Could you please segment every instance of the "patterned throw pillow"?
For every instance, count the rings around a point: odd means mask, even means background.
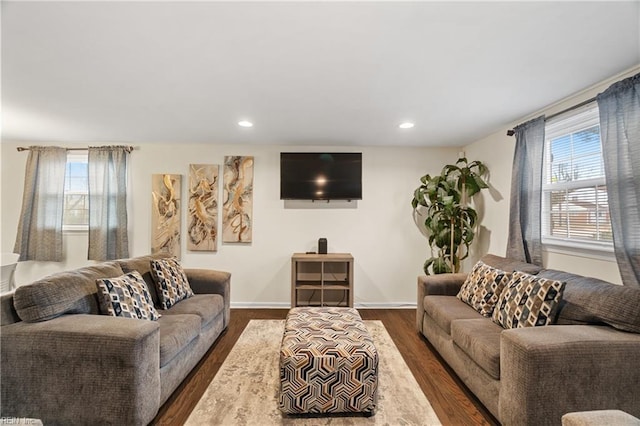
[[[181,300],[185,299],[194,295],[194,294],[189,284],[185,273],[178,261],[174,258],[167,259],[151,260],[151,265],[152,275],[156,284],[157,291],[160,302],[163,309],[168,309]]]
[[[150,320],[156,320],[160,317],[153,304],[147,285],[139,272],[135,271],[115,278],[104,278],[96,280],[100,309],[103,314],[119,317]]]
[[[462,301],[469,305],[485,317],[491,317],[492,313],[500,295],[510,279],[510,274],[504,271],[492,267],[479,260],[474,266],[462,286],[457,296]]]
[[[565,286],[564,282],[541,278],[522,272],[516,271],[501,295],[492,316],[492,320],[506,329],[550,325],[554,319]]]

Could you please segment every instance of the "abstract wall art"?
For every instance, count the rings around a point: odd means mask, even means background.
[[[252,242],[252,237],[253,217],[252,213],[253,201],[253,172],[254,158],[251,156],[225,156],[223,176],[223,186],[224,190],[223,199],[223,242],[228,243],[248,243]]]
[[[181,237],[181,175],[173,174],[154,174],[152,177],[152,216],[151,220],[152,230],[151,239],[151,254],[164,253],[180,258],[181,247],[180,243]]]
[[[187,249],[194,251],[217,251],[217,238],[218,230],[217,226],[218,218],[218,185],[219,165],[194,164],[189,165],[189,193],[187,243]]]

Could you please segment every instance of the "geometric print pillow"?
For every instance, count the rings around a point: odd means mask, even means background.
[[[497,304],[492,316],[492,320],[505,329],[550,325],[554,320],[561,299],[565,284],[564,282],[541,278],[517,270],[512,276],[510,281],[502,293]]]
[[[504,271],[492,267],[479,260],[474,266],[462,286],[457,296],[462,301],[466,303],[485,317],[491,317],[492,313],[500,295],[510,279],[510,274]]]
[[[151,260],[151,270],[155,283],[162,309],[168,309],[181,300],[185,299],[194,295],[183,269],[175,258],[167,258],[169,259]]]
[[[150,320],[157,320],[160,316],[154,306],[146,284],[139,272],[135,271],[116,278],[109,278],[97,279],[96,282],[100,307],[103,314],[119,317]]]

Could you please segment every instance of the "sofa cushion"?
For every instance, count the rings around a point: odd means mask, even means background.
[[[502,257],[491,254],[487,254],[481,258],[484,263],[493,267],[499,269],[509,272],[519,271],[524,272],[531,274],[537,274],[542,268],[539,266],[524,262],[509,258]]]
[[[15,310],[14,302],[13,293],[6,293],[1,295],[0,296],[0,325],[2,326],[18,322],[22,321]]]
[[[449,335],[451,334],[451,321],[458,319],[476,319],[481,318],[478,312],[460,300],[453,296],[431,295],[424,297],[423,304],[424,310],[436,323],[441,328]]]
[[[119,317],[150,320],[156,320],[160,317],[154,306],[146,284],[140,274],[136,271],[114,278],[103,278],[96,280],[100,309],[103,314]]]
[[[159,299],[155,287],[155,282],[152,276],[151,265],[150,261],[172,257],[168,254],[164,253],[157,253],[159,254],[148,255],[125,259],[121,259],[116,261],[120,266],[123,272],[125,273],[137,271],[141,274],[146,283],[155,306],[160,306]]]
[[[549,325],[554,322],[555,317],[564,287],[564,282],[542,278],[522,272],[516,271],[501,295],[492,317],[493,321],[505,328],[518,328]]]
[[[200,319],[197,315],[183,314],[181,315],[163,315],[158,321],[160,328],[160,366],[161,368],[167,364],[173,359],[190,343],[197,338],[200,332]]]
[[[169,309],[178,302],[189,297],[193,296],[194,293],[189,285],[188,280],[183,269],[176,258],[169,258],[167,259],[151,260],[152,275],[155,281],[159,299],[160,305],[163,309]]]
[[[476,319],[453,320],[451,326],[451,335],[454,343],[492,377],[498,381],[500,378],[500,338],[503,328],[496,324],[489,318],[480,318]]]
[[[59,273],[38,280],[31,284],[19,287],[15,290],[14,303],[18,316],[25,322],[35,322],[49,320],[65,314],[100,314],[97,296],[96,278],[114,278],[122,275],[123,271],[116,262],[106,262],[78,269]]]
[[[509,280],[511,274],[499,269],[494,268],[479,260],[474,266],[462,286],[457,296],[462,301],[466,303],[482,315],[486,317],[491,317],[499,296]]]
[[[597,279],[555,270],[542,270],[538,276],[550,279],[565,281],[566,283],[558,315],[557,324],[606,324],[624,331],[640,333],[640,289],[625,286],[621,286]]]
[[[224,311],[224,300],[222,296],[218,294],[197,294],[174,305],[169,310],[161,310],[160,312],[163,316],[168,315],[172,315],[193,314],[198,316],[201,320],[201,326],[203,328],[221,313]]]

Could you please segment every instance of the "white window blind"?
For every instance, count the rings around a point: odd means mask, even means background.
[[[588,245],[592,248],[606,248],[612,246],[612,238],[600,135],[598,104],[594,102],[583,107],[554,118],[546,123],[545,132],[545,152],[542,203],[542,225],[543,243],[562,244],[580,243]]]
[[[64,195],[63,230],[84,230],[88,229],[89,217],[88,181],[88,157],[86,153],[68,153],[66,166]]]

